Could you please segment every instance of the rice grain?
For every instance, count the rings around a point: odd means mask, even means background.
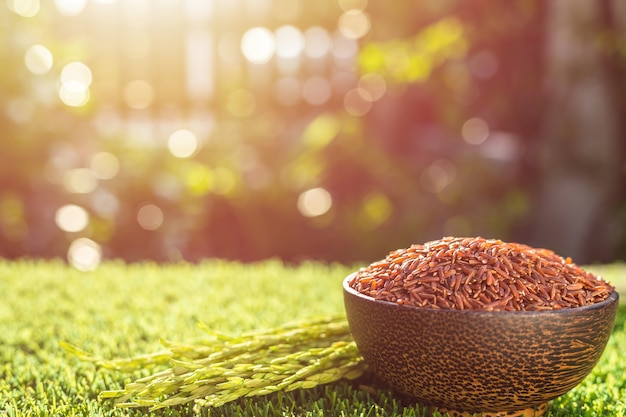
[[[534,311],[581,307],[603,301],[614,291],[614,287],[600,277],[582,269],[569,258],[564,258],[547,249],[540,249],[517,243],[507,243],[497,239],[446,237],[442,239],[390,252],[386,258],[359,270],[348,284],[355,290],[376,299],[420,307],[447,309],[493,311]]]

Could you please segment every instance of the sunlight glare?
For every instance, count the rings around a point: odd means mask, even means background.
[[[29,71],[35,74],[41,75],[49,72],[52,67],[53,63],[53,56],[49,49],[41,45],[33,45],[26,50],[25,59],[25,64]]]
[[[178,158],[187,158],[193,155],[198,150],[199,144],[197,137],[194,133],[186,129],[180,129],[170,134],[168,141],[168,149],[172,155]]]
[[[142,228],[146,230],[157,230],[162,224],[164,220],[164,216],[163,212],[159,207],[154,204],[145,204],[138,210],[137,215],[137,221]]]
[[[60,229],[66,232],[79,232],[85,229],[89,223],[89,214],[85,209],[77,205],[69,204],[58,208],[55,215],[55,223]]]
[[[82,12],[86,5],[86,0],[55,0],[54,2],[57,9],[62,15],[67,16],[76,16]]]
[[[306,217],[315,217],[320,216],[328,212],[332,206],[332,198],[330,193],[323,188],[319,187],[302,192],[298,198],[297,203],[297,208],[302,215]]]
[[[87,238],[79,238],[72,242],[68,250],[68,260],[70,264],[78,270],[86,272],[95,270],[101,262],[102,252],[101,246],[92,240]]]
[[[270,30],[264,27],[256,27],[250,29],[244,33],[241,42],[241,50],[248,61],[257,64],[263,64],[269,62],[275,51],[275,41],[274,36]]]

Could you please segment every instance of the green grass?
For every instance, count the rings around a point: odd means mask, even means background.
[[[313,316],[343,314],[341,281],[352,269],[345,266],[310,263],[290,268],[275,260],[250,265],[221,261],[208,261],[199,265],[179,264],[174,265],[105,263],[95,272],[81,273],[57,261],[0,261],[0,416],[235,416],[239,415],[270,416],[424,416],[424,410],[393,392],[371,376],[310,389],[240,400],[215,409],[204,409],[195,414],[190,405],[150,412],[145,409],[115,409],[111,402],[97,400],[101,391],[123,388],[124,383],[147,373],[126,374],[98,369],[67,354],[59,345],[58,341],[67,341],[104,358],[125,357],[160,350],[160,337],[176,341],[192,341],[203,336],[195,324],[200,321],[219,331],[235,334],[254,329],[262,329]],[[548,416],[626,416],[626,356],[622,353],[626,344],[626,305],[622,303],[614,331],[600,363],[582,384],[554,402]],[[624,301],[626,297],[626,266],[620,264],[590,268],[617,285]]]

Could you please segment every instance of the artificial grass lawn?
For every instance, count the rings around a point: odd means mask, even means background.
[[[194,412],[189,405],[154,411],[143,409],[115,409],[110,401],[100,401],[97,397],[102,390],[122,389],[124,383],[148,373],[125,374],[114,371],[100,370],[67,354],[59,345],[59,341],[66,341],[106,358],[126,357],[160,350],[159,338],[177,341],[191,341],[203,335],[196,325],[200,321],[219,331],[235,334],[254,329],[262,329],[309,317],[343,314],[342,279],[354,269],[345,266],[310,263],[291,268],[275,260],[246,265],[240,263],[212,260],[197,265],[185,264],[159,265],[151,263],[127,265],[117,262],[104,263],[94,272],[79,272],[58,261],[0,261],[0,417],[17,416],[255,416],[425,416],[424,410],[390,390],[370,375],[351,382],[344,381],[311,389],[238,400],[221,407]],[[626,264],[588,267],[616,285],[622,296],[617,322],[606,350],[598,365],[583,383],[554,402],[547,416],[626,416],[626,294]]]

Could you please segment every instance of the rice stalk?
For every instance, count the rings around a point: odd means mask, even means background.
[[[61,342],[61,346],[68,352],[82,360],[89,361],[101,368],[127,372],[154,368],[160,365],[168,365],[166,369],[158,371],[125,385],[124,389],[100,392],[99,399],[114,399],[116,406],[125,408],[148,407],[152,410],[193,402],[198,407],[217,407],[240,398],[267,395],[275,392],[309,388],[343,379],[354,379],[362,375],[366,367],[351,336],[347,320],[333,317],[310,320],[237,336],[231,336],[217,333],[203,324],[198,325],[210,337],[192,344],[187,344],[161,340],[164,350],[150,354],[123,359],[108,360],[96,357],[66,342]]]

